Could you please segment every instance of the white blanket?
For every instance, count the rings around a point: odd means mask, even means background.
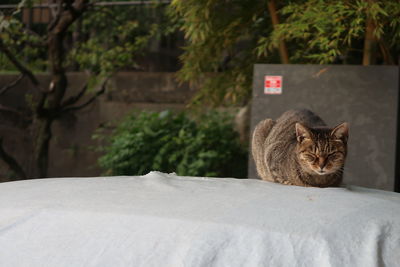
[[[125,177],[68,178],[33,180],[0,184],[0,267],[39,266],[71,267],[84,266],[152,266],[156,267],[171,266],[228,266],[304,266],[308,267],[343,266],[400,266],[400,194],[349,186],[341,188],[307,188],[277,184],[256,180],[244,180],[224,178],[181,177],[152,171],[147,176]]]

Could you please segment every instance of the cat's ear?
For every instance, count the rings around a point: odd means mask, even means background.
[[[311,139],[311,134],[309,129],[305,126],[300,123],[296,123],[295,125],[296,131],[296,137],[298,142],[302,142],[305,139]]]
[[[348,123],[344,122],[345,123],[342,123],[337,126],[331,131],[331,135],[334,139],[343,141],[345,143],[347,142],[349,131],[349,127]]]

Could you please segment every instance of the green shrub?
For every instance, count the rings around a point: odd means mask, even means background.
[[[142,175],[154,170],[165,172],[175,172],[179,175],[188,176],[235,177],[241,178],[246,176],[247,166],[247,153],[239,141],[238,135],[233,129],[232,118],[225,113],[215,111],[202,115],[195,120],[190,118],[186,113],[175,114],[169,111],[157,112],[142,112],[138,114],[133,114],[128,117],[119,125],[110,138],[109,145],[104,147],[105,154],[99,160],[99,165],[104,169],[108,175]]]

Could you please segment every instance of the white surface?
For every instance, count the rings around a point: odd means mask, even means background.
[[[400,266],[400,194],[355,187],[318,189],[282,185],[256,180],[221,179],[182,177],[154,172],[142,177],[66,178],[23,181],[0,184],[0,267],[39,266],[75,267],[80,266],[174,266],[228,266],[318,266]]]

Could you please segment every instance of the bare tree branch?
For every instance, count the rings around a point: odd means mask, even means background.
[[[58,5],[54,5],[52,0],[48,0],[47,2],[47,6],[50,10],[52,17],[55,18],[57,13],[57,7],[60,5],[61,1],[59,1]]]
[[[80,105],[75,106],[66,108],[63,110],[66,112],[73,112],[81,109],[87,106],[97,99],[99,96],[103,94],[106,90],[106,85],[109,79],[109,77],[103,81],[101,86],[99,90],[89,99],[85,102]]]
[[[66,100],[62,103],[62,106],[65,107],[72,105],[76,103],[83,97],[86,92],[88,87],[88,83],[85,83],[85,84],[81,89],[78,94],[77,94],[74,96],[72,96]]]
[[[0,96],[4,94],[10,89],[17,85],[25,76],[26,75],[22,74],[20,75],[13,81],[7,85],[6,85],[1,88],[0,89]]]
[[[54,17],[50,24],[49,23],[48,30],[50,32],[56,26],[61,16],[62,10],[62,0],[58,0],[57,7],[55,10],[53,7],[51,8],[52,16]],[[50,3],[49,6],[51,6]]]
[[[57,14],[55,20],[53,20],[49,26],[48,31],[49,32],[56,30],[57,33],[62,32],[64,32],[69,26],[71,24],[75,21],[75,19],[79,17],[88,7],[92,6],[93,5],[86,0],[78,0],[73,3],[69,0],[59,0]],[[62,4],[65,3],[66,5],[66,9],[63,9]]]
[[[3,140],[0,136],[0,159],[2,159],[17,176],[21,179],[27,179],[27,177],[24,171],[18,162],[9,154],[4,150],[3,145]]]
[[[59,109],[68,85],[68,81],[66,75],[64,67],[64,61],[66,52],[63,48],[63,41],[68,28],[80,17],[83,12],[85,12],[88,6],[88,0],[62,0],[63,4],[59,19],[48,35],[48,49],[50,72],[53,78],[49,86],[49,91],[51,91],[47,99],[48,100],[47,104],[48,108],[54,110]]]
[[[32,83],[37,89],[42,90],[42,89],[38,80],[35,75],[20,62],[19,61],[10,50],[6,47],[1,39],[0,40],[0,51],[4,53],[7,57],[21,73],[22,74],[28,77]]]
[[[25,117],[24,116],[19,110],[0,104],[0,113],[1,111],[8,112],[12,113],[21,117]]]
[[[392,65],[394,64],[394,60],[390,52],[390,50],[388,46],[384,40],[383,39],[379,39],[378,42],[381,53],[384,60],[385,64]]]

